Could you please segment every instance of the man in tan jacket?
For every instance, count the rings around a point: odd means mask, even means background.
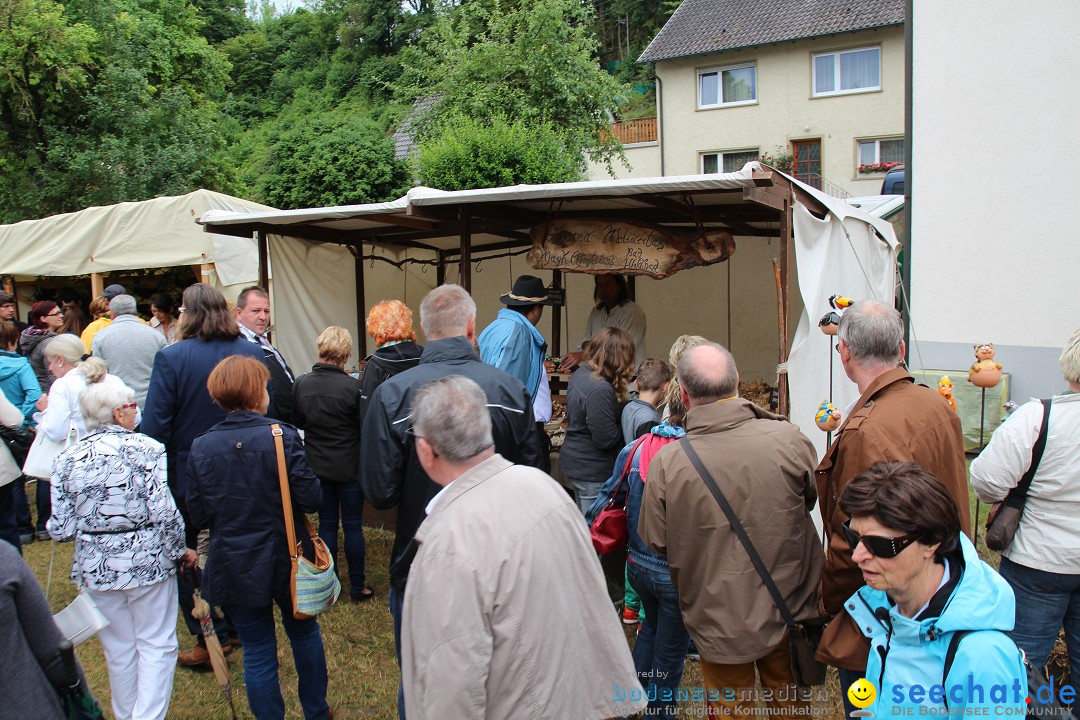
[[[862,301],[847,309],[840,321],[838,350],[847,376],[859,387],[860,395],[837,432],[835,441],[816,469],[821,515],[828,542],[827,560],[822,579],[822,615],[835,618],[819,649],[819,657],[839,667],[842,692],[864,674],[869,644],[843,611],[843,604],[864,582],[860,571],[852,559],[852,548],[847,545],[840,525],[848,518],[839,508],[839,498],[850,480],[879,462],[913,461],[941,480],[959,508],[962,529],[970,535],[970,517],[968,487],[960,420],[944,399],[933,390],[915,383],[912,375],[899,365],[905,354],[902,317],[893,307],[874,301]]]
[[[770,707],[792,715],[809,712],[808,692],[795,693],[788,655],[789,640],[786,623],[716,500],[678,442],[662,448],[648,468],[638,528],[642,538],[655,552],[667,555],[672,583],[678,592],[684,622],[699,651],[709,703],[721,717],[752,714],[762,696]],[[711,342],[685,351],[677,370],[681,397],[687,408],[686,437],[733,508],[796,620],[816,619],[819,579],[824,557],[810,513],[817,497],[813,482],[814,448],[795,425],[737,396],[738,373],[730,352]],[[755,668],[766,691],[755,691]]]
[[[594,720],[631,715],[647,707],[618,618],[608,599],[601,568],[576,505],[553,479],[537,469],[514,465],[495,452],[487,401],[481,386],[462,376],[453,375],[426,382],[415,394],[412,417],[418,459],[429,477],[444,488],[428,503],[427,516],[414,537],[418,547],[405,591],[401,661],[407,718],[414,720],[430,718],[569,718]]]

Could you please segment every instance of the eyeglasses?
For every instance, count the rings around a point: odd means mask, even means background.
[[[58,308],[48,314],[44,317],[51,317],[62,316],[64,315],[64,311]]]
[[[186,308],[185,306],[181,306],[178,308],[178,312],[180,313],[184,313],[186,312]]]
[[[124,410],[133,410],[137,409],[137,405],[134,401],[129,403],[120,404],[117,409]]]
[[[915,533],[893,538],[879,536],[861,535],[850,528],[850,519],[842,523],[842,530],[846,540],[853,550],[861,542],[868,552],[877,558],[890,559],[895,557],[907,547],[919,539],[923,534]]]

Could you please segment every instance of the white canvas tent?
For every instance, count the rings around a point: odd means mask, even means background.
[[[204,279],[220,288],[232,299],[243,286],[252,284],[260,278],[257,248],[254,239],[205,233],[195,222],[196,218],[211,210],[238,212],[259,212],[273,210],[266,206],[212,191],[200,189],[184,195],[89,208],[80,211],[0,226],[0,274],[14,276],[17,281],[40,276],[56,277],[177,266],[203,266]]]
[[[826,435],[813,427],[813,415],[820,401],[829,394],[829,365],[834,364],[833,402],[842,407],[857,398],[857,388],[847,380],[816,320],[828,309],[827,298],[836,293],[891,302],[899,248],[890,224],[753,162],[737,173],[678,177],[598,181],[447,192],[419,187],[393,203],[253,213],[212,210],[199,219],[209,231],[250,237],[253,232],[266,242],[275,267],[274,306],[277,344],[295,368],[305,368],[314,360],[314,335],[330,324],[342,325],[362,339],[362,319],[371,300],[401,296],[402,281],[391,287],[384,269],[374,273],[374,254],[398,261],[430,263],[436,268],[418,283],[421,289],[452,279],[471,290],[479,305],[508,290],[508,275],[493,270],[475,275],[472,266],[482,258],[490,264],[529,244],[528,227],[552,215],[640,219],[674,228],[730,228],[740,248],[732,258],[749,257],[764,265],[778,248],[765,246],[779,238],[785,293],[790,286],[796,291],[786,340],[791,339],[790,353],[786,353],[791,416],[823,452]],[[672,314],[673,308],[716,308],[724,299],[710,282],[686,282],[697,269],[655,283],[664,288],[664,307],[653,307],[638,297],[652,327],[688,324],[689,310]],[[777,304],[770,266],[766,275],[768,285],[753,298],[731,297],[740,312],[753,319],[755,333],[776,338]],[[552,313],[551,344],[556,347],[562,335],[558,312]],[[666,355],[666,347],[648,348],[651,355]],[[554,271],[552,281],[561,284],[564,273]],[[772,298],[772,305],[755,301],[759,297]],[[367,294],[373,283],[380,285],[377,293]],[[794,242],[785,241],[785,223]],[[401,268],[416,275],[415,265]]]

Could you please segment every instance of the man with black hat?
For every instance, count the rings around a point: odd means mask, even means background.
[[[524,275],[517,278],[511,291],[500,296],[500,301],[508,307],[499,311],[496,319],[480,335],[477,340],[483,362],[498,368],[519,379],[525,386],[530,396],[543,447],[547,437],[543,427],[553,417],[549,382],[544,363],[547,345],[546,341],[536,327],[542,317],[544,306],[552,304],[541,279],[530,275]]]

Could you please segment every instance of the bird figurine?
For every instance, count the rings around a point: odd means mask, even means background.
[[[987,388],[996,386],[1000,382],[1002,374],[1002,365],[994,360],[995,352],[992,342],[973,346],[976,358],[969,371],[968,381],[978,387]]]
[[[851,306],[855,301],[849,298],[835,294],[829,297],[829,303],[833,310],[825,314],[821,319],[818,324],[823,333],[834,337],[838,331],[838,324],[840,320],[840,315],[839,311]]]
[[[941,378],[938,383],[938,392],[948,403],[951,408],[954,412],[957,410],[957,405],[954,397],[953,396],[953,385],[950,378],[946,375]]]
[[[815,421],[819,429],[827,432],[831,432],[837,429],[841,422],[841,413],[832,403],[824,399],[821,403],[815,416]]]

